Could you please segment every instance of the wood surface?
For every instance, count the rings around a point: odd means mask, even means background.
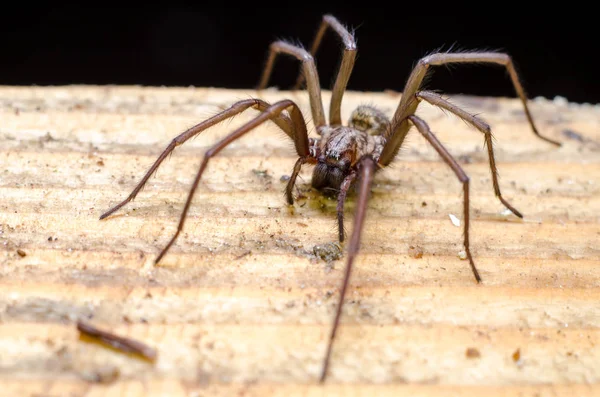
[[[593,396],[600,392],[600,106],[539,98],[530,103],[541,133],[564,143],[559,149],[533,136],[518,100],[456,96],[451,99],[490,123],[494,132],[501,188],[505,198],[525,215],[523,221],[507,213],[494,196],[482,134],[455,118],[425,104],[418,111],[471,177],[471,248],[484,282],[476,286],[467,261],[461,260],[462,229],[451,222],[450,213],[462,219],[462,188],[452,172],[414,130],[393,166],[376,174],[360,252],[347,297],[327,385],[317,384],[346,257],[328,262],[316,257],[313,247],[336,241],[335,201],[309,191],[311,167],[303,169],[296,194],[300,197],[292,209],[285,204],[281,177],[290,174],[296,158],[290,141],[272,125],[266,125],[233,144],[211,162],[196,195],[183,233],[158,267],[152,262],[174,231],[191,182],[206,148],[256,113],[250,111],[216,127],[177,149],[134,201],[106,220],[97,220],[100,214],[127,196],[164,147],[177,134],[241,99],[257,96],[271,102],[283,98],[295,99],[309,120],[307,93],[186,88],[68,86],[64,87],[0,87],[0,395],[23,396],[209,396],[293,396],[297,395],[390,396]],[[159,351],[155,364],[80,338],[74,322],[79,319],[146,343]],[[392,114],[400,94],[348,92],[343,100],[344,121],[358,104],[371,103]],[[351,231],[354,198],[347,203],[347,228]]]

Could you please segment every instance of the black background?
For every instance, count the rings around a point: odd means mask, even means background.
[[[332,13],[348,26],[356,29],[359,53],[349,88],[357,90],[401,90],[414,62],[435,49],[448,49],[452,44],[461,49],[492,49],[505,51],[512,55],[530,97],[561,95],[572,101],[600,103],[600,83],[598,79],[596,53],[600,49],[594,12],[573,4],[560,3],[565,8],[560,15],[526,14],[520,5],[485,3],[463,10],[453,9],[443,12],[433,3],[394,3],[386,6],[375,2],[371,4],[328,6],[289,1],[278,5],[258,6],[256,2],[240,6],[232,3],[199,3],[189,6],[146,5],[135,7],[78,7],[62,5],[18,7],[5,13],[0,28],[2,47],[0,62],[0,85],[125,84],[251,88],[258,82],[270,42],[279,38],[300,41],[308,47],[324,13]],[[500,67],[459,66],[450,70],[438,71],[429,86],[446,92],[498,96],[514,96],[509,79]],[[317,56],[322,87],[330,88],[339,59],[341,44],[333,33],[329,31]],[[299,66],[292,59],[280,57],[270,84],[285,89],[293,84]],[[565,13],[569,10],[577,12],[571,16]]]

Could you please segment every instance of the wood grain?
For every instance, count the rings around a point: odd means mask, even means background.
[[[291,209],[284,203],[282,176],[289,175],[295,161],[292,143],[272,125],[266,125],[233,144],[211,163],[194,200],[184,232],[158,267],[152,260],[173,233],[189,187],[204,152],[212,143],[252,116],[252,110],[218,126],[178,148],[136,199],[113,216],[100,222],[99,214],[125,197],[173,136],[240,99],[257,96],[271,102],[285,97],[297,101],[309,117],[306,93],[185,88],[67,86],[63,87],[0,87],[0,395],[148,396],[267,395],[421,396],[598,395],[600,386],[600,106],[534,99],[531,108],[541,132],[564,143],[559,149],[533,137],[517,100],[458,96],[451,99],[492,124],[503,195],[525,215],[523,221],[507,214],[494,196],[482,136],[463,122],[425,104],[418,111],[461,163],[471,179],[472,250],[484,282],[475,286],[467,261],[460,260],[462,229],[451,224],[450,213],[461,218],[462,189],[452,172],[418,134],[412,132],[396,163],[376,176],[359,259],[352,278],[327,386],[316,384],[346,257],[328,263],[315,256],[314,246],[336,241],[335,201],[309,191],[310,167],[303,170],[297,193],[303,195]],[[149,363],[81,339],[75,327],[77,317],[158,348],[157,363]],[[400,97],[396,92],[369,93],[349,92],[344,98],[343,119],[360,103],[374,103],[391,115]],[[354,201],[347,204],[348,230],[351,226]]]

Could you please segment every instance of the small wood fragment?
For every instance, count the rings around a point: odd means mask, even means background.
[[[471,359],[480,358],[481,356],[481,354],[477,348],[475,348],[469,347],[471,348],[467,348],[465,354],[467,358]]]
[[[408,252],[409,254],[412,258],[419,259],[423,257],[423,251],[422,247],[418,246],[410,246]]]
[[[521,356],[520,349],[518,349],[512,354],[512,358],[514,362],[518,362],[520,360]]]
[[[105,331],[101,330],[94,326],[81,320],[78,320],[77,325],[77,329],[83,334],[93,338],[116,349],[126,353],[132,353],[137,354],[151,361],[155,361],[157,356],[157,350],[141,342]]]

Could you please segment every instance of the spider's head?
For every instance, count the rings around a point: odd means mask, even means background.
[[[353,158],[356,156],[355,141],[349,129],[345,127],[330,128],[323,134],[322,144],[317,159],[312,178],[312,186],[326,194],[336,195],[344,179],[350,172]]]
[[[350,127],[365,132],[370,135],[382,135],[386,130],[390,122],[386,115],[378,109],[372,106],[364,105],[357,107],[352,113],[348,125]]]
[[[314,169],[311,183],[314,188],[328,195],[336,195],[345,177],[349,174],[350,164],[350,159],[343,158],[337,159],[334,157],[320,156]]]

